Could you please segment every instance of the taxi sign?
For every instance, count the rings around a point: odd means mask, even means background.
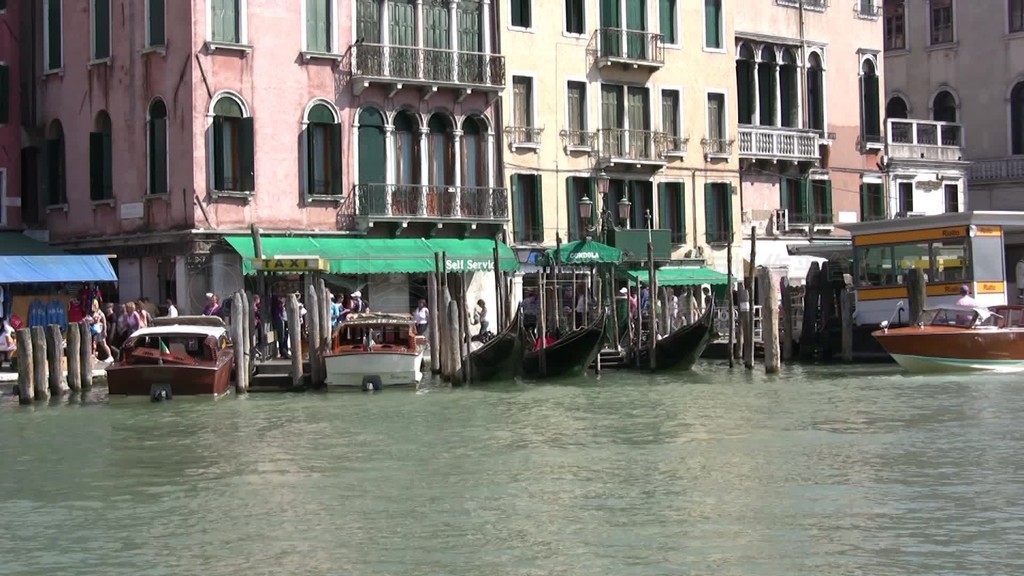
[[[307,272],[326,271],[330,269],[328,263],[324,258],[308,257],[278,257],[274,258],[253,259],[253,266],[254,270],[267,272]]]

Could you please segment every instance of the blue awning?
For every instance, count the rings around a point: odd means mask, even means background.
[[[69,255],[0,256],[0,284],[9,283],[78,282],[118,281],[108,257],[100,255]]]

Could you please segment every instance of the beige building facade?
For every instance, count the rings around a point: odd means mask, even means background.
[[[1024,16],[1024,0],[885,0],[885,19],[887,113],[890,118],[909,117],[969,127],[967,137],[960,141],[945,135],[939,145],[962,144],[958,157],[971,161],[966,190],[959,209],[984,210],[1024,210],[1024,197],[1019,193],[1024,185]],[[953,178],[942,178],[944,190],[950,190]]]
[[[704,258],[707,266],[726,272],[726,246],[739,240],[739,193],[732,14],[736,0],[685,1],[681,0],[501,0],[501,50],[507,62],[507,88],[502,100],[504,173],[512,201],[512,244],[522,253],[588,237],[623,246],[630,230],[647,238],[646,229],[673,259]],[[581,221],[579,203],[586,198],[594,202],[593,218]],[[622,211],[628,201],[629,216]]]
[[[757,263],[787,269],[792,281],[803,280],[810,260],[788,257],[788,246],[838,236],[834,224],[887,217],[885,200],[886,181],[881,169],[885,142],[882,109],[883,77],[881,6],[870,0],[858,1],[855,6],[821,0],[751,0],[735,13],[735,72],[737,84],[738,146],[742,179],[742,216],[746,238],[754,227],[759,237]]]

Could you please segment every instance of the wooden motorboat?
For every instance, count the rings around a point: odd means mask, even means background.
[[[326,384],[330,387],[351,387],[366,390],[377,390],[387,386],[417,385],[422,379],[423,350],[417,343],[413,318],[411,314],[371,313],[349,314],[336,333],[331,352],[325,355],[326,373]]]
[[[134,331],[122,345],[120,360],[105,369],[110,396],[148,396],[153,400],[168,399],[175,395],[206,395],[219,396],[229,392],[234,366],[234,351],[223,320],[217,317],[199,316],[154,319],[152,326]]]
[[[882,329],[871,333],[901,367],[909,371],[922,373],[980,371],[1016,372],[1024,369],[1024,306],[1002,306],[989,309],[980,307],[948,305],[924,310],[917,325],[891,329],[883,322]]]
[[[498,380],[511,380],[519,373],[521,368],[526,337],[519,311],[510,324],[500,333],[496,335],[468,354],[463,364],[469,364],[469,375],[474,383]]]
[[[606,331],[606,314],[602,311],[589,325],[568,333],[542,349],[538,348],[535,342],[526,341],[529,348],[525,351],[522,366],[522,376],[529,378],[550,378],[583,373],[593,362],[604,343]],[[542,354],[544,358],[543,370],[541,360]]]
[[[654,350],[656,371],[680,370],[681,371],[690,370],[703,353],[714,333],[714,305],[708,307],[697,321],[691,324],[678,328],[668,335],[656,341]],[[646,344],[637,351],[638,359],[637,365],[642,369],[650,369],[649,350]]]

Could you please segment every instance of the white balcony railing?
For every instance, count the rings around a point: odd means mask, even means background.
[[[739,128],[739,157],[762,159],[776,159],[814,161],[819,160],[819,132],[800,129],[754,126],[741,126]]]
[[[969,169],[968,178],[969,183],[1010,182],[1024,181],[1024,156],[979,160],[973,161]]]
[[[963,159],[963,128],[961,124],[933,121],[897,119],[887,120],[886,142],[889,156],[894,159],[906,159],[940,161],[959,161]]]

